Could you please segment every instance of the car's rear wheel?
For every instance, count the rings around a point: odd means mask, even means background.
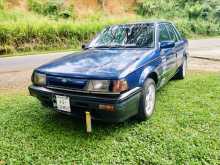
[[[183,63],[178,70],[178,71],[174,77],[174,79],[180,79],[180,80],[185,78],[186,77],[187,63],[187,59],[188,58],[184,57]]]
[[[156,85],[154,80],[150,78],[148,78],[145,82],[143,89],[142,94],[140,101],[138,116],[137,116],[139,120],[143,121],[144,120],[149,119],[152,115],[155,109],[156,95]]]

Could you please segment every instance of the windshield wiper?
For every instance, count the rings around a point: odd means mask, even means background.
[[[107,45],[101,45],[99,46],[95,46],[91,48],[111,48],[111,46]]]

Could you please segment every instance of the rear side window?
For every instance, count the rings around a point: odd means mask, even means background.
[[[170,23],[170,27],[174,30],[172,31],[175,31],[176,35],[178,39],[178,40],[182,40],[182,37],[175,27],[171,24]]]
[[[176,42],[180,40],[179,39],[177,36],[175,31],[174,30],[173,26],[170,24],[166,24],[166,26],[170,35],[171,40]]]
[[[159,27],[159,41],[161,42],[162,41],[166,41],[170,40],[170,37],[168,32],[167,29],[164,24],[160,24]]]

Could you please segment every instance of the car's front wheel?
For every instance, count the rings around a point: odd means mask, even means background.
[[[142,121],[150,118],[152,115],[155,109],[156,95],[156,85],[154,80],[150,78],[148,78],[145,82],[142,92],[141,98],[140,101],[138,116],[138,119]]]

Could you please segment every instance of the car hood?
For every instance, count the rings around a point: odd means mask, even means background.
[[[107,79],[118,78],[120,77],[122,73],[129,69],[132,65],[136,64],[142,57],[150,52],[150,49],[94,49],[90,49],[85,51],[68,55],[38,68],[37,71],[52,75],[66,76],[70,77],[91,78],[103,78]]]

